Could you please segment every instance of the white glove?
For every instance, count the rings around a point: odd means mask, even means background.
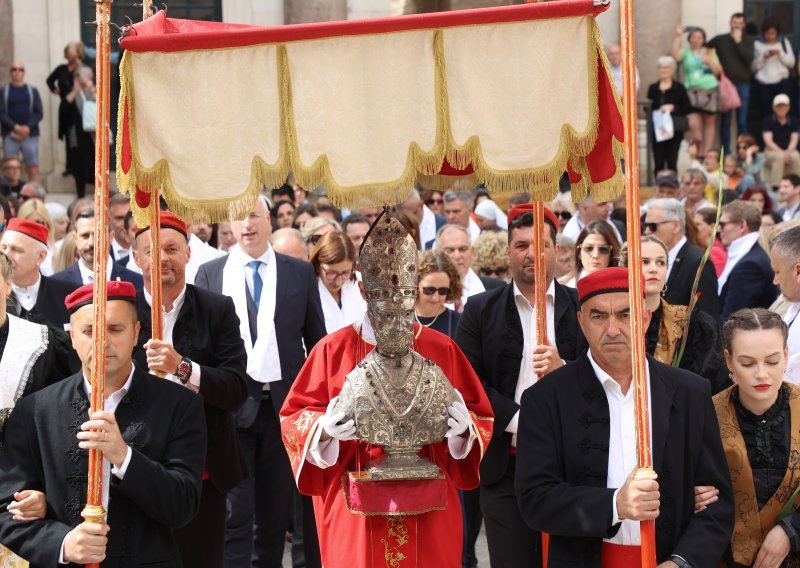
[[[342,411],[336,411],[335,407],[338,402],[339,396],[332,398],[327,407],[326,413],[320,420],[320,424],[327,435],[334,439],[343,441],[356,439],[356,427],[352,419],[342,422],[346,414]]]
[[[448,409],[449,416],[448,423],[449,428],[444,438],[452,438],[460,436],[467,431],[471,422],[468,410],[462,399],[453,402]]]

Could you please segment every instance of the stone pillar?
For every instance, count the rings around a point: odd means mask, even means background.
[[[284,5],[285,23],[291,24],[346,20],[348,15],[348,4],[347,0],[284,0]]]
[[[14,55],[14,47],[13,43],[14,33],[12,0],[0,0],[0,77],[2,77],[2,82],[5,83],[8,77],[7,73]]]
[[[222,18],[224,22],[237,23],[264,26],[275,26],[284,24],[284,0],[223,0],[222,5]]]
[[[635,14],[637,61],[637,65],[640,75],[640,86],[638,94],[639,99],[646,97],[647,87],[657,80],[657,61],[658,57],[669,54],[677,26],[681,24],[682,12],[676,8],[675,2],[665,2],[661,0],[637,0]]]

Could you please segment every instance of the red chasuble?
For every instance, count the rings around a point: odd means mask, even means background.
[[[320,417],[324,415],[328,402],[341,391],[346,376],[374,346],[364,341],[354,327],[350,326],[327,336],[316,345],[296,379],[281,411],[281,427],[284,442],[299,490],[313,497],[323,565],[330,568],[448,568],[460,566],[462,547],[462,518],[457,489],[472,489],[479,485],[479,464],[492,433],[493,417],[489,401],[469,362],[457,346],[446,335],[416,325],[413,349],[436,363],[463,397],[468,408],[478,437],[468,455],[462,460],[452,459],[446,441],[424,447],[419,454],[440,466],[448,483],[448,497],[446,508],[415,515],[391,516],[355,514],[349,510],[342,483],[350,470],[364,469],[371,460],[384,454],[381,448],[359,441],[340,441],[339,459],[334,466],[322,470],[305,459]]]

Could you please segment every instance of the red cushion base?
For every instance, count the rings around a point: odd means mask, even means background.
[[[447,504],[448,483],[444,477],[426,480],[371,481],[367,472],[350,472],[342,481],[348,508],[352,513],[371,515],[414,515],[436,510],[443,510]]]

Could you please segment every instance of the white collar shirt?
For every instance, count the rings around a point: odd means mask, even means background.
[[[676,261],[678,255],[683,246],[687,243],[687,238],[684,236],[669,250],[668,255],[668,264],[666,277],[664,281],[668,281],[672,270]]]
[[[83,285],[94,282],[94,274],[93,270],[85,266],[80,258],[77,262],[79,269]],[[106,269],[106,277],[107,281],[111,281],[111,274],[113,266],[113,259],[109,256]]]
[[[467,230],[470,236],[472,243],[474,243],[480,234],[481,230],[475,220],[470,216],[468,225]]]
[[[40,274],[35,283],[26,287],[22,287],[12,284],[12,288],[14,292],[15,296],[19,303],[25,310],[30,311],[34,308],[37,300],[39,291],[41,284],[41,276]]]
[[[462,308],[467,302],[469,297],[485,291],[485,287],[479,277],[471,267],[462,279],[462,299],[461,297]]]
[[[782,318],[789,328],[787,345],[789,354],[789,358],[785,374],[785,380],[800,385],[800,316],[800,302],[792,302]]]
[[[614,537],[605,541],[615,544],[628,546],[641,544],[639,521],[620,520],[616,506],[617,493],[633,470],[638,466],[636,446],[636,430],[634,388],[633,384],[624,395],[619,383],[598,366],[593,357],[590,349],[587,354],[595,374],[602,386],[608,401],[610,434],[609,438],[607,487],[617,489],[613,496],[613,524],[623,523]],[[648,396],[648,404],[650,401],[650,380],[649,365],[646,364]]]
[[[111,246],[114,260],[118,261],[124,257],[130,256],[130,248],[126,248],[121,245],[114,237],[111,241]]]
[[[268,246],[264,253],[259,258],[254,258],[248,255],[244,250],[240,250],[240,254],[239,258],[244,266],[247,288],[252,298],[254,299],[254,285],[253,270],[247,265],[254,260],[259,260],[261,263],[258,268],[258,273],[262,280],[262,286],[266,281],[266,275],[269,258],[271,245]]]
[[[800,202],[790,209],[788,206],[784,208],[782,215],[782,220],[785,222],[793,220],[797,214],[800,209]]]
[[[727,260],[723,271],[719,277],[718,282],[718,293],[721,294],[728,278],[738,262],[749,252],[758,241],[760,237],[760,233],[756,231],[747,234],[733,241],[729,246],[727,252]]]
[[[174,347],[174,330],[182,308],[185,302],[185,297],[187,288],[185,284],[182,290],[173,302],[172,309],[168,311],[162,306],[163,340]],[[192,390],[198,391],[200,385],[201,369],[200,365],[196,364],[192,361],[191,366],[189,384],[197,388]],[[148,305],[152,307],[152,296],[147,290],[143,288],[144,297]],[[169,373],[164,377],[176,383],[181,384],[179,378],[174,374]]]
[[[422,211],[422,218],[420,221],[420,239],[421,247],[424,249],[427,243],[436,239],[436,224],[435,215],[427,206],[423,204]]]

